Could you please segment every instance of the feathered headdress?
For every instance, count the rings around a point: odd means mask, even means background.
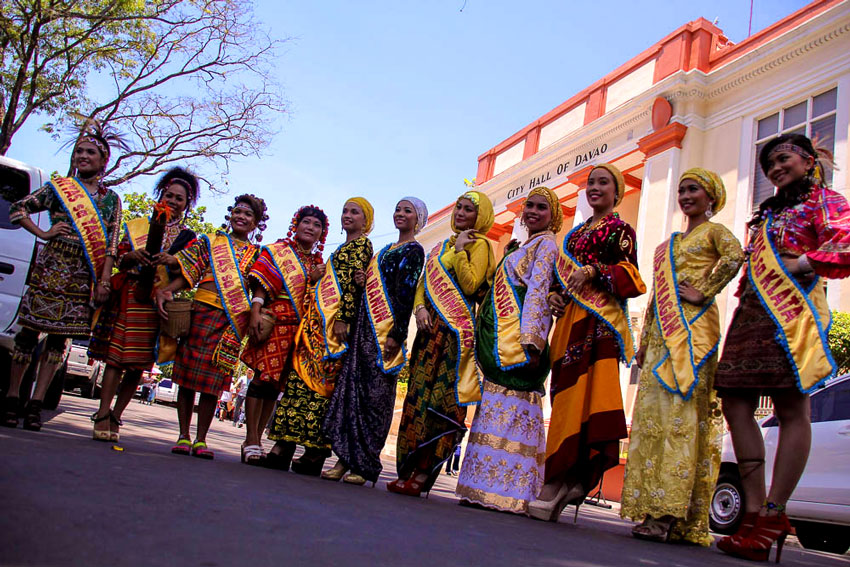
[[[110,126],[90,117],[72,111],[69,115],[76,124],[69,132],[69,139],[63,144],[62,149],[71,146],[75,147],[82,142],[89,142],[96,146],[107,161],[110,157],[112,148],[116,147],[126,151],[131,150],[129,145],[122,134]],[[73,152],[69,168],[69,175],[74,175],[73,158]]]

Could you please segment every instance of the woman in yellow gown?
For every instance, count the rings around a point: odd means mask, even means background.
[[[657,541],[682,540],[705,546],[710,545],[709,508],[720,464],[722,417],[713,387],[720,333],[718,310],[714,298],[735,276],[745,258],[739,242],[727,228],[707,219],[725,205],[725,189],[721,179],[711,171],[696,168],[685,171],[679,182],[678,203],[687,220],[687,231],[673,234],[655,253],[653,297],[646,311],[640,346],[636,359],[641,371],[638,394],[634,411],[622,498],[621,517],[643,521],[632,529],[635,537]],[[677,342],[669,328],[663,336],[657,313],[665,326],[672,313],[689,322],[690,339]],[[664,293],[664,272],[669,275],[678,293]]]

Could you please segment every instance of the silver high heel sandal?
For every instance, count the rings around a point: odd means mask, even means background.
[[[536,500],[528,504],[528,513],[530,517],[544,521],[557,522],[564,508],[570,504],[574,504],[576,508],[574,523],[577,522],[578,511],[580,506],[583,502],[586,494],[581,484],[568,485],[565,483],[561,487],[555,497],[551,500]]]

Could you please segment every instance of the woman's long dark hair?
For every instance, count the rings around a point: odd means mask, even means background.
[[[818,154],[811,140],[802,134],[783,134],[770,140],[762,149],[759,154],[759,163],[766,177],[769,167],[768,159],[772,151],[780,144],[792,144],[801,148],[815,159],[815,163],[809,171],[808,175],[792,186],[785,187],[776,194],[764,200],[748,223],[749,227],[758,226],[769,212],[778,212],[796,206],[805,200],[813,185],[813,173],[818,164]]]

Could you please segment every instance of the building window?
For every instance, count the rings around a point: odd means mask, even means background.
[[[804,134],[815,141],[815,145],[833,152],[834,148],[837,96],[837,87],[784,108],[773,114],[757,121],[756,131],[754,185],[753,190],[752,210],[756,210],[761,202],[774,194],[774,188],[761,169],[758,158],[761,150],[769,140],[779,134],[792,133]],[[826,170],[826,181],[829,186],[832,181],[832,170]]]

